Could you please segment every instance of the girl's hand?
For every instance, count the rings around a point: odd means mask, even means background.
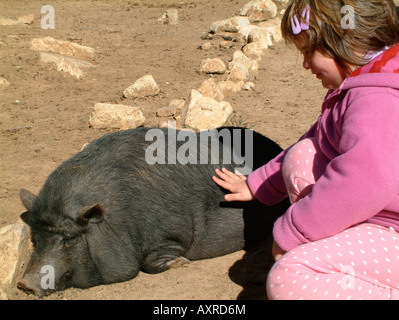
[[[221,169],[223,170],[215,169],[215,171],[218,177],[213,176],[213,181],[223,188],[231,192],[231,194],[225,194],[225,201],[250,201],[255,199],[255,198],[250,189],[247,183],[247,179],[244,175],[240,174],[235,174],[224,168]]]
[[[273,244],[272,253],[275,260],[276,263],[286,252],[281,249],[278,244],[274,241]]]

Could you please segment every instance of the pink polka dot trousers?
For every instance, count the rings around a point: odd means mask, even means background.
[[[369,300],[373,299],[394,300],[399,300],[399,234],[392,229],[372,224],[364,223],[350,228],[335,236],[302,245],[288,252],[280,258],[270,270],[267,281],[267,291],[269,299],[311,300],[332,299],[346,300],[359,299]],[[305,139],[292,148],[287,154],[283,166],[283,172],[291,202],[297,201],[311,192],[313,184],[323,172],[327,164],[327,159],[319,153],[317,143],[312,139]]]
[[[399,299],[399,274],[397,266],[399,265],[399,237],[396,232],[373,224],[361,224],[332,237],[300,246],[288,252],[272,267],[267,280],[267,291],[270,299],[318,300],[323,299]]]

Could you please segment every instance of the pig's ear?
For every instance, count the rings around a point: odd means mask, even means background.
[[[27,224],[30,225],[31,219],[30,221],[31,215],[32,214],[28,211],[25,212],[20,215],[21,220]]]
[[[28,211],[28,212],[32,212],[34,202],[36,201],[37,197],[26,189],[21,189],[20,192],[20,198],[23,204]]]
[[[96,205],[82,207],[79,211],[77,215],[77,222],[81,224],[94,223],[98,223],[102,221],[104,217],[106,210],[99,204],[94,204]]]

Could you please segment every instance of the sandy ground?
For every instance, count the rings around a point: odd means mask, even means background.
[[[102,102],[132,104],[141,108],[147,120],[144,125],[150,127],[169,119],[155,117],[156,110],[167,105],[171,99],[188,99],[191,89],[197,89],[208,76],[197,74],[201,59],[219,57],[228,63],[234,51],[240,49],[238,42],[230,49],[219,49],[220,38],[212,40],[213,48],[207,51],[198,50],[202,35],[208,31],[212,22],[232,17],[248,0],[201,0],[181,1],[177,0],[121,1],[50,1],[55,10],[55,29],[42,29],[40,25],[42,1],[0,0],[0,13],[3,17],[14,18],[34,13],[34,24],[0,27],[0,75],[11,83],[0,92],[0,228],[17,220],[24,209],[19,199],[19,188],[26,188],[35,193],[39,191],[47,176],[62,162],[80,150],[83,145],[111,131],[90,129],[88,120],[95,103]],[[82,290],[73,288],[51,295],[45,299],[266,299],[265,280],[271,262],[269,242],[262,250],[251,253],[240,251],[226,256],[195,262],[157,275],[141,274],[129,281]],[[244,91],[227,98],[235,111],[230,123],[250,127],[274,140],[284,148],[295,142],[317,119],[325,91],[317,79],[303,69],[301,57],[293,47],[281,42],[268,49],[260,64],[260,69],[254,81],[254,90]],[[56,70],[53,66],[41,63],[39,53],[29,49],[31,38],[47,36],[70,41],[95,48],[97,53],[94,64],[98,67],[89,71],[86,77],[77,79]],[[158,96],[141,99],[123,99],[122,91],[140,77],[151,73],[162,90]],[[157,21],[169,7],[179,10],[179,24],[175,26],[158,24]],[[13,299],[35,299],[16,290],[9,296]],[[216,75],[216,81],[223,79],[228,75]]]

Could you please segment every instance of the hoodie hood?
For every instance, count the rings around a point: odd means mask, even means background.
[[[358,87],[387,87],[395,89],[399,89],[399,43],[389,48],[383,53],[369,62],[369,63],[355,70],[342,84],[340,88],[340,91]]]

